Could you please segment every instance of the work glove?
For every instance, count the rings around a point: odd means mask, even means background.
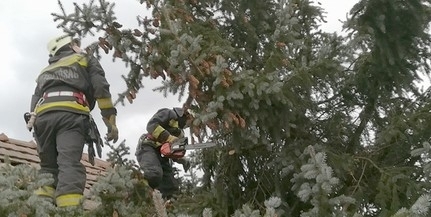
[[[179,139],[178,137],[171,135],[170,134],[166,140],[166,142],[173,144],[175,142]]]
[[[167,142],[163,143],[160,149],[160,153],[165,157],[170,158],[183,158],[186,153],[186,151],[187,150],[180,148],[185,146],[187,142],[187,140],[181,139],[181,140],[176,137],[172,136],[171,138],[168,138]],[[173,141],[175,142],[170,142],[168,141]]]
[[[94,160],[96,155],[95,148],[94,150],[93,144],[88,144],[88,156],[90,164],[94,166],[95,164]]]
[[[107,140],[109,141],[113,140],[114,144],[118,139],[118,130],[116,126],[116,115],[117,111],[113,105],[112,101],[113,100],[109,97],[105,98],[100,98],[96,99],[98,106],[99,107],[101,111],[102,119],[107,127],[108,131],[107,135]]]
[[[104,122],[107,128],[107,140],[109,141],[113,140],[114,143],[117,142],[118,138],[118,132],[119,134],[116,124],[116,115],[111,115],[107,118],[108,117],[103,117],[102,119]]]

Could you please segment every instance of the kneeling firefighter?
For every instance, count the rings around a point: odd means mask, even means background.
[[[184,133],[183,129],[187,128],[190,124],[192,116],[188,111],[178,107],[172,108],[174,109],[163,108],[157,111],[148,122],[147,127],[147,132],[140,137],[135,155],[144,174],[143,176],[151,188],[159,190],[162,194],[163,198],[170,199],[178,190],[178,183],[174,176],[174,171],[170,160],[182,164],[185,171],[189,168],[190,164],[184,157],[186,150],[174,151],[171,148],[175,142],[184,137]]]
[[[40,174],[52,174],[54,181],[53,185],[40,187],[35,194],[53,199],[58,207],[81,206],[86,180],[86,169],[81,163],[84,145],[88,143],[90,161],[94,159],[93,141],[101,152],[101,140],[96,126],[90,114],[97,102],[101,112],[102,118],[107,127],[107,140],[115,142],[118,140],[118,130],[116,126],[116,120],[117,110],[113,105],[109,88],[110,86],[105,77],[105,73],[97,59],[91,55],[81,52],[78,41],[69,36],[61,36],[53,39],[48,43],[49,59],[49,65],[41,71],[36,80],[37,84],[31,100],[30,113],[28,113],[27,126],[30,132],[33,128],[40,162]]]

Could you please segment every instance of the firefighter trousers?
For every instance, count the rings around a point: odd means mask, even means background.
[[[80,162],[82,155],[89,122],[89,117],[86,115],[63,111],[50,111],[37,117],[34,126],[35,139],[37,144],[37,148],[40,160],[40,168],[39,173],[43,174],[47,173],[52,175],[54,179],[53,187],[55,190],[54,196],[57,200],[57,206],[70,205],[77,205],[76,202],[81,199],[85,188],[86,178],[86,170],[82,163]],[[59,202],[63,204],[58,204]]]
[[[163,198],[170,199],[178,190],[178,181],[175,179],[174,172],[171,162],[169,158],[162,157],[160,153],[160,149],[154,147],[154,141],[144,140],[143,142],[138,144],[137,150],[135,154],[141,169],[143,169],[144,177],[148,182],[151,188],[159,190],[162,194]]]

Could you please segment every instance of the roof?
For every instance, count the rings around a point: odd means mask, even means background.
[[[35,142],[31,141],[27,142],[10,138],[7,137],[4,133],[0,133],[0,162],[4,163],[5,159],[8,158],[12,165],[27,164],[35,167],[36,168],[40,168],[39,164],[40,160],[38,156],[36,148],[37,146]],[[85,152],[81,159],[81,163],[85,166],[87,175],[86,188],[84,194],[88,192],[90,187],[95,183],[98,176],[106,174],[107,169],[111,166],[109,162],[105,161],[95,158],[95,164],[94,166],[89,163],[88,156]]]

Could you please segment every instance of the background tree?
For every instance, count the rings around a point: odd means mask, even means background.
[[[279,202],[273,202],[279,215],[294,216],[381,216],[426,215],[429,205],[429,138],[431,127],[428,123],[430,104],[428,91],[421,91],[417,85],[421,73],[429,74],[429,44],[430,0],[361,0],[353,7],[345,26],[347,37],[325,32],[319,27],[324,18],[324,10],[316,3],[306,0],[241,1],[237,0],[189,0],[139,1],[152,11],[152,17],[138,17],[137,28],[126,29],[115,19],[114,4],[104,0],[75,7],[75,12],[67,13],[60,5],[61,13],[53,13],[54,18],[65,31],[83,38],[89,34],[98,37],[98,41],[86,50],[97,54],[101,50],[125,62],[130,70],[124,79],[129,89],[119,95],[119,103],[126,98],[131,101],[142,87],[142,79],[164,78],[161,86],[154,90],[187,98],[185,105],[197,112],[192,131],[198,140],[210,139],[219,142],[219,148],[196,153],[196,161],[204,173],[202,180],[203,186],[180,200],[178,209],[201,214],[205,207],[212,207],[212,215],[225,216],[254,211],[245,204],[263,211],[268,203],[268,198],[280,198]]]

